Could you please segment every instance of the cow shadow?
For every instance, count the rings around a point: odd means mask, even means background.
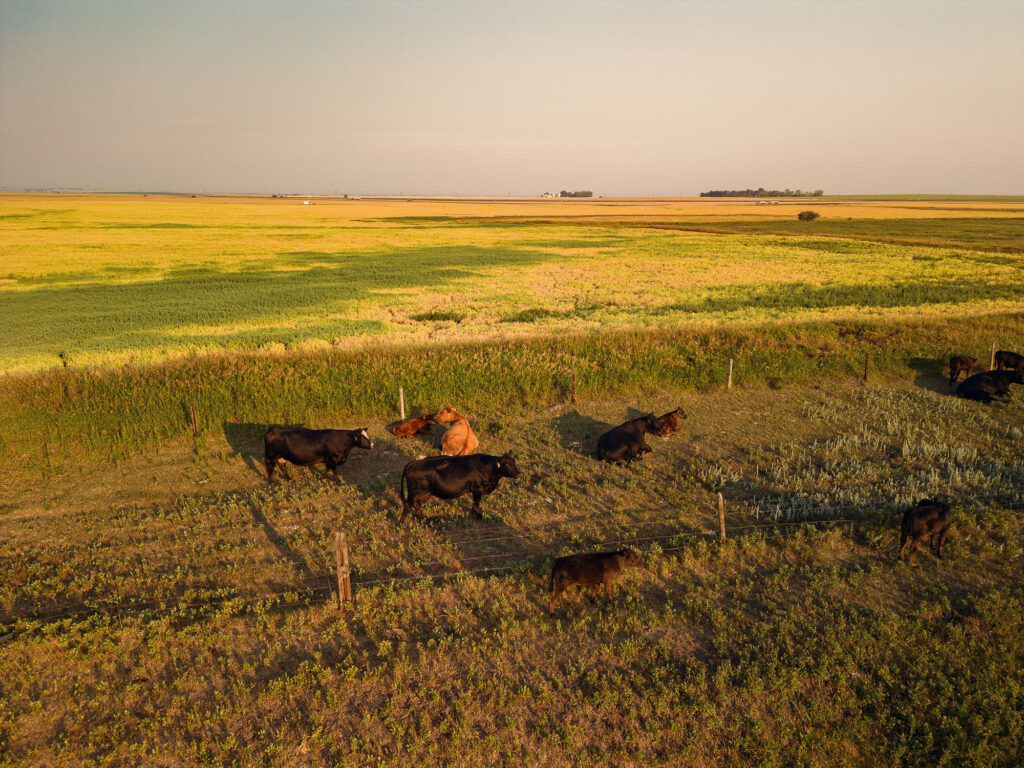
[[[957,385],[955,381],[953,386],[949,386],[947,361],[939,360],[934,358],[912,357],[907,365],[916,372],[913,382],[916,387],[934,392],[938,394],[949,395],[954,394]],[[964,377],[960,376],[961,382]]]
[[[596,454],[598,440],[602,434],[614,428],[614,425],[580,414],[576,409],[562,414],[553,420],[553,425],[558,435],[561,446],[567,450],[574,451],[591,457]]]
[[[317,575],[312,572],[306,559],[288,545],[286,539],[273,527],[257,504],[253,500],[248,500],[248,507],[254,521],[259,524],[268,540],[284,558],[291,562],[298,570],[303,578],[309,578]]]
[[[263,438],[268,429],[272,426],[278,426],[299,427],[304,425],[298,424],[276,425],[261,423],[248,423],[223,421],[222,426],[225,439],[234,453],[242,457],[247,467],[261,477],[265,476],[265,469],[263,463]]]

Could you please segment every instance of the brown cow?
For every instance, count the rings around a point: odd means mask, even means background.
[[[652,434],[665,437],[669,436],[681,428],[679,424],[680,419],[686,419],[687,415],[682,408],[680,408],[665,414],[658,419],[661,423],[663,427],[652,430]]]
[[[910,548],[909,561],[912,566],[916,550],[920,542],[928,537],[932,549],[938,558],[942,558],[942,548],[951,526],[952,514],[949,505],[936,500],[924,499],[905,512],[901,526],[900,557],[902,561],[908,543]]]
[[[976,362],[974,358],[967,356],[952,356],[949,361],[950,369],[950,373],[949,386],[952,386],[958,379],[961,373],[965,373],[968,378]]]
[[[479,447],[479,442],[469,425],[468,420],[449,406],[434,416],[437,422],[450,425],[442,439],[442,455],[454,456],[459,455],[468,455]]]
[[[570,585],[593,586],[596,595],[602,583],[610,600],[614,600],[612,588],[615,581],[625,568],[639,564],[640,559],[636,552],[630,549],[622,549],[617,551],[608,552],[576,554],[557,558],[553,564],[550,583],[551,597],[548,612],[553,614],[556,601]]]
[[[411,438],[418,435],[427,434],[431,431],[432,426],[437,423],[433,415],[425,415],[420,417],[411,418],[394,426],[392,431],[395,436],[403,438]]]

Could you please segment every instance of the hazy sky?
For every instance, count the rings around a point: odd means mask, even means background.
[[[798,187],[836,193],[901,192],[1024,193],[1024,1],[663,2],[451,1],[362,2],[127,0],[0,0],[0,186],[162,191],[453,194],[528,194],[581,188],[608,195],[693,194],[709,188]]]

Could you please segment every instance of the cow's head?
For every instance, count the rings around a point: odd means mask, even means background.
[[[1011,374],[1008,378],[1011,383],[1024,384],[1024,369],[1014,369]]]
[[[367,428],[363,428],[355,430],[350,430],[353,437],[354,446],[365,449],[373,449],[373,444],[368,435]]]
[[[517,478],[521,475],[510,452],[507,452],[497,459],[496,466],[501,476],[512,478]]]
[[[446,407],[435,415],[434,418],[438,423],[446,424],[461,418],[459,414],[451,407]]]
[[[628,548],[624,548],[615,553],[622,558],[625,565],[630,566],[640,565],[641,559],[639,554],[634,550]]]
[[[661,418],[656,417],[654,413],[650,413],[643,419],[646,426],[646,431],[657,434],[665,430],[665,423]]]

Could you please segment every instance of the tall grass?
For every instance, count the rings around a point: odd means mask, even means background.
[[[539,337],[509,341],[353,351],[199,357],[144,367],[128,366],[112,370],[59,370],[0,378],[0,410],[9,415],[0,424],[3,460],[43,468],[48,462],[121,458],[165,440],[183,437],[190,431],[189,402],[196,402],[202,434],[221,433],[226,423],[285,423],[338,427],[367,417],[387,423],[395,417],[398,386],[403,387],[409,410],[435,410],[447,404],[490,412],[531,410],[568,399],[574,371],[580,397],[608,398],[660,391],[698,391],[724,383],[728,358],[735,358],[735,381],[741,386],[745,383],[828,382],[829,378],[861,375],[866,351],[871,353],[873,371],[904,376],[940,371],[950,353],[971,353],[981,360],[990,340],[1020,339],[1024,332],[1024,313],[965,318],[734,326],[706,330],[656,329]]]

